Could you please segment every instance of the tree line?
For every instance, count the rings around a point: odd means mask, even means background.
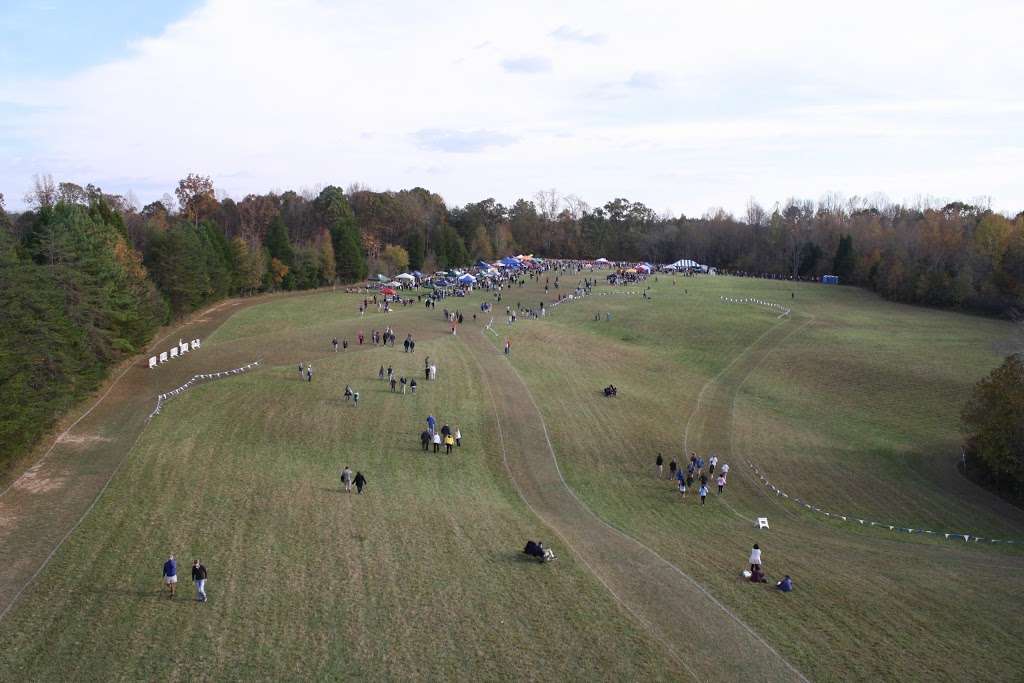
[[[767,209],[751,201],[743,217],[715,209],[700,217],[660,215],[640,202],[617,198],[597,207],[549,189],[505,206],[491,198],[450,208],[440,195],[422,188],[378,193],[360,185],[248,195],[238,200],[218,194],[210,177],[191,174],[160,199],[141,207],[132,198],[104,192],[101,188],[37,177],[25,200],[30,209],[9,215],[0,200],[0,336],[0,464],[36,441],[66,407],[96,386],[112,363],[143,348],[156,327],[224,297],[354,282],[379,273],[444,270],[519,252],[566,258],[597,258],[668,263],[684,257],[740,274],[803,279],[838,274],[842,283],[863,286],[893,300],[1018,317],[1024,302],[1024,212],[1011,219],[982,206],[955,202],[939,207],[909,207],[880,200],[790,200]]]

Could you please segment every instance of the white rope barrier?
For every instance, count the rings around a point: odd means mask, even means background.
[[[723,295],[719,297],[723,303],[749,304],[758,305],[780,312],[779,318],[790,315],[791,309],[777,303],[765,300],[747,297],[743,298],[727,297]]]
[[[259,365],[260,361],[258,360],[238,368],[211,373],[204,373],[195,375],[184,384],[177,388],[165,393],[159,394],[157,398],[157,403],[154,410],[147,419],[147,421],[160,413],[163,403],[180,394],[186,391],[197,382],[204,380],[218,379],[229,376],[243,373],[250,369]]]
[[[891,531],[941,536],[946,540],[961,540],[976,543],[986,541],[992,544],[1020,544],[1024,541],[989,538],[981,537],[973,534],[958,532],[943,532],[920,528],[909,528],[891,524],[867,520],[853,515],[845,515],[828,511],[794,496],[790,496],[768,480],[753,463],[748,462],[749,467],[765,486],[770,489],[779,497],[792,501],[802,508],[821,514],[832,519],[839,519],[845,522],[855,523],[864,526],[887,528]]]

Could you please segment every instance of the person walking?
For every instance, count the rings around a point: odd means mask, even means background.
[[[176,571],[176,563],[174,555],[172,553],[163,565],[162,572],[162,577],[164,585],[168,591],[168,598],[174,600],[177,580]]]
[[[334,352],[337,353],[339,344],[337,339],[336,337],[332,339],[332,344]]]
[[[444,437],[444,441],[445,449],[446,454],[451,454],[455,442],[454,437],[450,433]]]
[[[663,457],[660,451],[657,455],[655,463],[657,471],[657,475],[658,479],[663,478]]]
[[[724,463],[721,468],[721,474],[723,477],[727,477],[729,470],[729,465],[728,463]]]
[[[410,389],[412,394],[415,394],[416,392],[417,387],[417,383],[415,379],[411,377],[410,382]]]
[[[724,475],[720,474],[717,479],[718,495],[721,495],[726,484],[726,478]]]
[[[408,383],[406,378],[403,375],[400,379],[401,392],[404,396],[406,394],[407,388]]]
[[[385,366],[381,365],[378,374],[378,379],[383,381],[384,377],[384,367]]]
[[[677,464],[674,459],[669,462],[670,479],[675,479],[677,472]]]
[[[389,381],[390,386],[390,390],[393,394],[396,390],[397,381],[394,375],[392,374]]]
[[[311,364],[307,364],[306,371],[306,376],[307,382],[311,382],[312,381],[313,371]]]
[[[441,437],[440,433],[433,433],[433,451],[435,454],[439,452],[440,444],[441,446]]]
[[[207,597],[205,590],[205,585],[207,578],[207,571],[204,565],[203,566],[197,558],[193,562],[191,574],[196,590],[196,601],[201,602],[207,602]]]
[[[454,435],[455,441],[457,447],[461,447],[461,438],[462,438],[460,429],[457,425]]]
[[[504,343],[504,353],[506,356],[510,355],[510,339],[508,338],[507,337]]]
[[[446,421],[440,430],[442,437],[446,437],[450,435],[451,431],[451,430],[449,426]]]
[[[705,499],[708,494],[708,488],[706,483],[702,483],[699,489],[700,500],[702,507],[705,503]]]
[[[436,423],[436,418],[432,415],[428,415],[426,420],[429,432],[432,437],[435,431]]]
[[[717,455],[712,454],[708,461],[709,467],[709,475],[714,475],[715,471],[718,461]]]
[[[429,450],[429,444],[431,440],[431,436],[428,431],[424,430],[420,435],[421,443],[422,450],[425,452]]]
[[[340,476],[342,484],[346,492],[351,492],[352,484],[353,474],[348,465],[342,471]]]
[[[361,472],[357,472],[355,476],[354,481],[357,490],[357,494],[361,494],[363,489],[366,485],[367,481],[365,477]]]
[[[304,367],[303,365],[300,361],[298,364],[298,369],[300,376],[300,381],[304,376]]]

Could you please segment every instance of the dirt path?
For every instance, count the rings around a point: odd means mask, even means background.
[[[239,351],[228,345],[201,348],[152,370],[147,367],[147,357],[157,350],[165,350],[180,339],[206,338],[228,318],[241,309],[283,296],[273,295],[223,301],[195,315],[185,323],[160,331],[145,354],[114,370],[106,385],[92,398],[84,402],[78,418],[64,431],[52,439],[36,462],[24,473],[0,491],[0,619],[4,616],[86,514],[112,478],[145,427],[147,417],[154,407],[156,394],[179,386],[195,374],[233,368],[251,361],[248,350]]]
[[[533,512],[560,537],[556,543],[573,552],[607,588],[623,607],[665,644],[668,651],[693,678],[700,680],[807,680],[755,632],[686,573],[685,568],[674,565],[643,544],[604,522],[575,495],[563,478],[542,416],[525,381],[482,333],[459,337],[477,362],[493,403],[506,466],[519,492]]]

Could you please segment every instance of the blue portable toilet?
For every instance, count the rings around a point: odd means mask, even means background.
[[[822,275],[821,282],[825,284],[839,285],[839,277],[835,275]]]

